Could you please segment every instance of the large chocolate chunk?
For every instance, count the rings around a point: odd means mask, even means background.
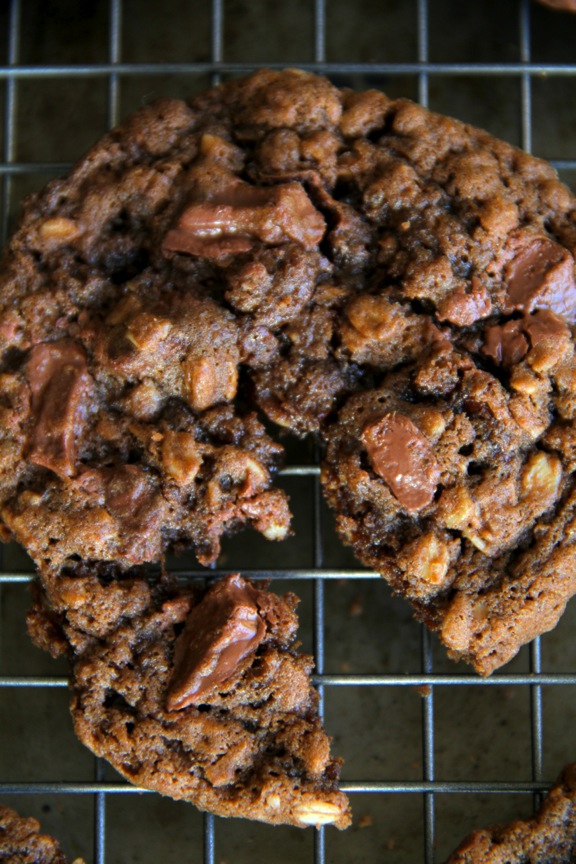
[[[170,230],[164,239],[163,248],[164,253],[181,252],[208,258],[219,258],[226,255],[249,251],[257,240],[273,245],[279,245],[291,240],[308,250],[315,248],[323,237],[326,226],[323,216],[316,210],[302,186],[296,181],[273,187],[254,187],[234,177],[225,187],[214,192],[205,200],[191,203],[182,213],[175,229]]]
[[[235,574],[218,583],[210,589],[199,604],[192,609],[185,626],[176,643],[173,672],[167,699],[168,710],[179,710],[201,702],[214,686],[224,683],[233,675],[241,661],[254,653],[266,634],[266,625],[257,603],[258,592],[239,575]]]
[[[31,350],[26,369],[26,374],[31,393],[31,407],[36,420],[29,439],[27,457],[29,461],[48,468],[61,476],[74,476],[77,449],[76,442],[84,417],[88,391],[92,380],[88,372],[83,349],[74,341],[66,339],[58,342],[40,343]]]
[[[361,437],[374,471],[386,482],[402,506],[410,513],[418,511],[432,502],[440,476],[440,468],[429,443],[416,426],[407,416],[391,413],[364,428]]]
[[[572,322],[576,321],[576,285],[574,275],[574,259],[568,250],[551,240],[543,237],[534,239],[532,243],[522,248],[505,269],[508,295],[513,307],[528,312],[541,308],[549,309],[565,317]]]

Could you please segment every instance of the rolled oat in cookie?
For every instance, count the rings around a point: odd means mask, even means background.
[[[40,590],[28,624],[35,642],[55,653],[66,651],[72,663],[72,715],[78,736],[94,753],[107,759],[130,782],[178,799],[187,799],[203,810],[225,816],[241,816],[274,824],[349,826],[349,802],[337,786],[341,760],[330,758],[330,743],[318,714],[318,696],[310,681],[313,658],[296,653],[296,596],[280,597],[235,574],[199,590],[186,590],[165,580],[155,585],[136,573],[111,580],[109,574],[75,574],[60,582],[49,598]]]
[[[531,819],[524,821],[519,820],[505,826],[500,825],[472,832],[449,858],[446,864],[532,864],[538,862],[549,864],[569,864],[575,860],[576,852],[576,765],[568,765],[547,794],[538,813]]]
[[[57,840],[50,836],[40,833],[40,823],[32,817],[24,818],[10,808],[0,805],[0,860],[6,864],[68,864],[69,859],[63,853]],[[71,864],[84,864],[84,860],[77,858]]]

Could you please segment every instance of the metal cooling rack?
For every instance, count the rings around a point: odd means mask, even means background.
[[[471,673],[434,674],[432,636],[421,628],[421,669],[416,673],[382,675],[364,674],[325,674],[325,585],[331,580],[376,580],[375,574],[359,569],[325,567],[325,538],[317,458],[314,465],[291,465],[282,472],[284,477],[313,486],[313,567],[268,570],[242,569],[252,577],[305,582],[313,585],[313,644],[316,661],[315,681],[322,700],[327,688],[371,687],[422,688],[421,730],[422,780],[405,782],[364,781],[344,782],[343,789],[354,797],[360,793],[387,795],[417,794],[422,798],[423,861],[434,863],[436,840],[435,819],[438,797],[444,795],[521,793],[534,796],[535,805],[551,779],[543,777],[543,686],[576,688],[576,674],[543,673],[540,638],[529,647],[530,671],[526,673],[506,672],[485,680]],[[290,63],[256,63],[226,62],[224,46],[225,0],[211,0],[211,60],[202,62],[130,63],[122,61],[123,0],[110,0],[108,11],[108,62],[82,65],[23,65],[19,62],[24,10],[22,0],[11,0],[8,16],[6,65],[0,66],[0,84],[5,81],[4,144],[0,167],[2,240],[7,236],[9,215],[13,211],[15,179],[19,176],[61,172],[71,167],[66,163],[17,161],[17,116],[20,82],[44,79],[98,79],[108,83],[108,126],[116,125],[121,115],[120,79],[160,75],[208,75],[215,84],[224,75],[250,71],[261,66],[284,67]],[[531,780],[487,782],[461,781],[453,782],[436,779],[435,695],[441,687],[526,687],[530,700]],[[419,102],[428,106],[430,81],[436,76],[475,76],[512,79],[517,82],[521,124],[521,144],[528,153],[532,148],[532,86],[535,76],[576,77],[576,63],[552,64],[531,62],[531,0],[513,0],[518,10],[519,63],[430,63],[429,36],[430,0],[417,0],[417,62],[399,63],[326,62],[327,26],[330,0],[309,0],[314,22],[313,62],[293,64],[334,77],[356,75],[417,78]],[[0,782],[0,800],[7,795],[72,795],[93,796],[94,864],[106,864],[107,811],[114,796],[136,794],[139,790],[127,784],[107,781],[104,761],[95,759],[94,782]],[[9,688],[66,688],[66,677],[0,677],[0,699],[9,697]],[[216,864],[218,838],[227,826],[220,820],[205,814],[204,818],[203,864]],[[3,586],[29,582],[33,578],[27,570],[0,569],[0,603]],[[316,831],[311,858],[316,864],[330,864],[324,829]],[[551,160],[557,169],[575,170],[576,159]],[[182,578],[203,577],[206,571],[183,570]]]

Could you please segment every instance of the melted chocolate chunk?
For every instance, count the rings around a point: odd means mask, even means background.
[[[524,315],[521,319],[509,321],[504,325],[497,325],[486,328],[484,345],[482,349],[483,353],[492,358],[496,363],[506,366],[512,366],[518,363],[525,357],[529,350],[544,340],[555,340],[569,338],[571,332],[563,319],[549,309],[538,310],[532,315]]]
[[[133,519],[137,520],[139,511],[148,506],[154,494],[147,475],[142,469],[134,465],[121,465],[105,471],[105,497],[106,505],[114,515],[126,522]]]
[[[437,314],[438,319],[443,322],[447,321],[459,327],[467,327],[491,314],[492,306],[489,294],[476,277],[472,277],[472,290],[468,293],[459,288],[440,303]]]
[[[260,613],[257,600],[258,592],[236,573],[216,584],[190,613],[184,630],[178,638],[175,649],[174,667],[167,700],[168,710],[179,710],[202,702],[204,697],[217,685],[224,683],[233,675],[241,661],[253,654],[265,635],[267,627]]]
[[[291,240],[308,250],[315,248],[323,237],[326,225],[323,217],[315,208],[300,184],[293,182],[274,187],[254,187],[234,177],[227,186],[211,195],[209,199],[193,203],[184,210],[175,229],[170,230],[164,239],[163,246],[164,253],[180,252],[210,258],[219,258],[226,255],[249,251],[256,240],[273,245],[279,245]]]
[[[539,308],[547,308],[565,317],[570,321],[576,321],[576,285],[574,275],[574,260],[571,254],[562,246],[546,238],[538,238],[521,250],[507,266],[505,270],[509,298],[514,308],[529,312]]]
[[[137,531],[145,527],[149,513],[155,502],[156,494],[147,473],[135,465],[119,465],[112,467],[84,470],[78,479],[81,487],[90,494],[99,496],[110,513],[122,522],[126,530]]]
[[[499,365],[511,366],[521,361],[529,350],[528,340],[522,331],[522,323],[516,320],[512,320],[501,326],[497,325],[487,328],[485,332],[485,342],[482,349],[483,353],[490,357]]]
[[[412,421],[408,417],[398,414],[387,414],[379,420],[365,427],[362,433],[362,441],[368,453],[373,469],[387,484],[402,506],[409,512],[416,512],[426,506],[432,501],[440,475],[440,468],[429,443]]]
[[[570,337],[570,330],[565,322],[560,316],[549,310],[543,309],[536,312],[536,313],[524,319],[524,328],[528,335],[532,347],[546,339],[558,340],[559,339],[565,339]]]
[[[91,380],[87,370],[85,356],[81,347],[70,339],[58,342],[37,344],[32,350],[26,368],[26,375],[30,387],[32,412],[37,418],[29,439],[27,457],[29,461],[48,468],[61,476],[74,476],[77,450],[76,440],[83,421],[87,395]]]

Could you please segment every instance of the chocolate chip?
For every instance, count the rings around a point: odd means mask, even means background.
[[[386,482],[402,506],[409,512],[416,512],[432,502],[440,476],[440,468],[429,443],[414,423],[406,416],[399,414],[386,414],[380,419],[364,428],[361,437],[374,471]]]
[[[550,310],[543,309],[530,316],[525,316],[524,321],[524,328],[528,335],[532,347],[545,340],[550,339],[556,341],[560,339],[565,339],[570,337],[570,331],[564,319]]]
[[[258,591],[236,574],[218,583],[209,590],[200,603],[191,610],[184,629],[176,641],[173,673],[168,693],[167,704],[168,710],[178,710],[201,703],[206,695],[217,685],[224,683],[233,676],[240,663],[254,652],[265,636],[266,624],[260,613],[257,601]]]
[[[503,325],[496,325],[485,329],[482,352],[493,359],[497,363],[506,366],[512,366],[518,363],[525,357],[529,350],[545,340],[551,340],[555,341],[570,337],[570,331],[565,322],[560,316],[547,309],[541,309],[530,315],[525,315],[520,319],[512,320]]]
[[[124,532],[133,536],[144,533],[160,516],[163,501],[158,495],[151,478],[142,468],[131,464],[118,464],[112,467],[90,468],[81,471],[77,479],[77,483],[85,493],[104,504],[109,513],[121,523]]]
[[[566,317],[570,321],[576,321],[576,285],[574,275],[574,260],[570,252],[557,243],[546,238],[537,238],[529,245],[524,247],[505,268],[508,295],[513,308],[529,312],[539,308],[546,308]]]
[[[84,407],[91,382],[83,349],[72,340],[62,340],[58,342],[40,343],[31,350],[26,369],[26,376],[30,387],[32,412],[37,418],[29,439],[27,457],[29,461],[48,468],[61,476],[72,476],[75,472],[77,449],[76,443],[84,417]]]
[[[182,213],[176,227],[168,232],[163,243],[163,253],[181,252],[208,258],[220,258],[226,255],[249,251],[257,240],[273,245],[279,245],[291,240],[306,249],[313,249],[318,245],[325,232],[325,222],[323,217],[315,208],[301,185],[295,181],[272,187],[254,187],[232,175],[228,185],[211,194],[206,200],[191,203]]]
[[[502,326],[498,325],[486,328],[484,336],[485,341],[481,351],[486,355],[492,358],[497,364],[507,366],[514,365],[522,360],[527,353],[529,348],[528,340],[524,334],[521,322],[513,319]]]
[[[105,502],[108,509],[118,518],[128,523],[132,520],[137,520],[139,511],[148,507],[154,495],[148,476],[143,470],[135,465],[119,465],[114,468],[102,469],[104,481]]]

